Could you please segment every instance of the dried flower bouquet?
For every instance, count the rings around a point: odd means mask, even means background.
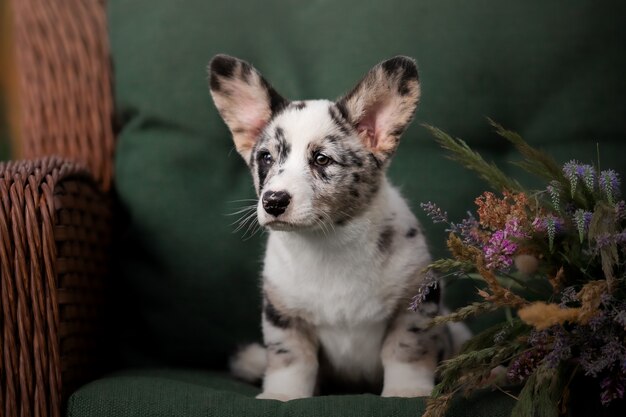
[[[468,394],[478,389],[489,387],[505,390],[516,385],[521,386],[513,412],[513,417],[556,416],[568,413],[571,380],[581,375],[589,376],[597,385],[601,403],[606,405],[623,399],[626,382],[626,205],[620,198],[620,178],[616,172],[573,161],[560,166],[549,156],[528,145],[519,135],[491,122],[499,135],[513,144],[522,156],[519,166],[545,180],[545,188],[537,191],[528,190],[472,150],[461,140],[455,139],[438,129],[429,127],[438,142],[454,160],[473,170],[491,185],[495,192],[485,192],[475,200],[476,212],[459,223],[451,222],[443,210],[431,202],[421,205],[434,222],[447,224],[450,258],[437,260],[427,268],[428,279],[414,298],[412,308],[416,308],[436,283],[437,277],[481,279],[485,285],[478,292],[482,300],[459,309],[451,314],[435,318],[432,324],[463,320],[470,316],[500,309],[506,309],[508,320],[476,335],[465,345],[460,355],[442,364],[439,369],[440,381],[429,400],[425,417],[442,417],[456,393]]]

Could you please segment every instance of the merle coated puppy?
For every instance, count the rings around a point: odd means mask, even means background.
[[[425,324],[441,309],[439,296],[432,297],[416,312],[406,310],[410,299],[423,279],[422,270],[431,260],[418,222],[397,190],[388,181],[385,173],[403,132],[412,119],[420,96],[420,86],[416,64],[411,58],[399,56],[378,64],[348,93],[336,101],[321,100],[287,101],[248,63],[230,56],[218,55],[210,63],[210,90],[217,109],[231,131],[236,148],[251,170],[258,199],[256,210],[259,224],[270,231],[263,268],[263,324],[264,346],[252,345],[240,351],[231,365],[235,374],[249,380],[263,377],[263,391],[259,398],[286,400],[311,396],[338,382],[351,391],[361,391],[364,386],[388,396],[410,397],[428,395],[433,387],[437,362],[453,353],[469,333],[460,325],[428,329]]]

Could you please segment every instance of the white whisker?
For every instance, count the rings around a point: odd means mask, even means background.
[[[333,233],[337,232],[336,231],[334,225],[334,221],[333,223],[332,219],[328,213],[324,212],[320,212],[320,213],[327,221],[327,223],[325,224],[329,225],[332,230]]]
[[[225,214],[228,216],[232,216],[240,214],[245,212],[249,212],[251,210],[256,210],[256,204],[254,205],[246,206],[241,208],[236,211],[229,213]]]
[[[242,229],[252,220],[253,224],[256,220],[256,212],[254,212],[234,223],[232,224],[238,223],[238,225],[232,233],[236,233]]]
[[[255,202],[259,200],[255,198],[245,198],[247,199],[231,200],[226,203],[232,204],[233,203],[250,202]]]
[[[243,234],[242,239],[245,241],[251,239],[258,231],[261,227],[258,223],[258,221],[256,217],[255,217],[246,230],[247,231]]]
[[[316,217],[314,217],[314,221],[320,228],[320,229],[325,237],[327,237],[327,233],[325,228],[323,222]]]

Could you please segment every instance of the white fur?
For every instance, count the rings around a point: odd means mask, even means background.
[[[260,399],[270,399],[287,400],[311,397],[313,394],[316,382],[317,367],[312,367],[305,364],[296,364],[298,365],[282,368],[271,373],[266,374],[263,385],[263,392],[256,397]]]
[[[230,369],[234,376],[243,380],[254,381],[260,379],[263,375],[267,366],[267,356],[266,349],[257,343],[253,343],[242,348],[230,361]]]
[[[387,181],[383,181],[382,187],[371,206],[364,215],[342,227],[337,227],[325,234],[318,231],[271,231],[265,258],[264,275],[280,298],[281,305],[291,310],[299,312],[317,327],[320,340],[332,363],[348,375],[363,375],[372,379],[382,371],[380,351],[388,320],[394,312],[395,303],[390,301],[406,296],[406,285],[414,274],[429,263],[430,259],[423,236],[419,235],[412,239],[397,238],[391,258],[380,258],[377,248],[377,240],[381,225],[392,213],[396,214],[393,224],[403,231],[407,224],[417,225],[417,221],[400,195]]]
[[[356,380],[363,378],[371,381],[382,377],[382,364],[380,360],[380,352],[386,329],[386,322],[369,323],[352,325],[322,325],[318,327],[318,336],[330,362],[339,373],[351,379]]]
[[[468,327],[464,323],[460,322],[452,322],[447,324],[448,329],[449,329],[452,336],[453,345],[451,355],[455,355],[459,353],[463,344],[471,338],[472,334]],[[444,311],[443,314],[447,314]]]
[[[434,380],[432,376],[432,364],[418,364],[410,367],[403,363],[395,361],[385,363],[384,371],[385,373],[384,379],[385,383],[381,396],[386,397],[402,397],[429,396],[434,386]]]

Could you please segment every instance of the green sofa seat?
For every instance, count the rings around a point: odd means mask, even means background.
[[[383,398],[370,394],[329,396],[283,402],[272,400],[263,401],[254,399],[258,389],[236,381],[222,373],[195,370],[171,369],[144,369],[123,371],[93,382],[81,388],[70,398],[68,417],[91,416],[139,417],[148,416],[188,417],[193,416],[214,417],[291,417],[310,416],[341,417],[413,417],[421,415],[425,407],[424,398],[406,399]],[[511,398],[495,392],[479,395],[469,400],[462,399],[454,403],[451,412],[458,417],[503,417],[509,415],[513,402]]]
[[[258,278],[265,236],[233,234],[235,217],[226,216],[254,197],[251,179],[211,101],[208,90],[206,66],[213,54],[228,53],[249,61],[261,71],[281,94],[292,99],[333,98],[347,91],[375,64],[398,53],[417,58],[423,95],[412,127],[406,131],[388,173],[420,218],[435,256],[445,254],[445,232],[441,225],[431,225],[419,208],[420,202],[435,201],[448,211],[451,219],[462,218],[486,185],[447,158],[420,124],[432,124],[466,140],[486,158],[517,174],[507,163],[515,157],[512,148],[493,134],[485,118],[489,116],[564,162],[572,158],[594,163],[597,142],[603,167],[626,168],[626,68],[624,2],[559,1],[417,0],[376,2],[320,0],[310,1],[246,0],[231,2],[196,0],[108,0],[109,20],[119,132],[115,161],[115,189],[123,214],[115,247],[107,344],[108,359],[119,372],[88,384],[73,394],[67,406],[68,417],[131,416],[291,415],[296,416],[419,416],[424,407],[424,399],[385,399],[370,395],[322,397],[283,403],[253,399],[257,389],[225,377],[227,359],[240,343],[260,339],[260,299]],[[507,416],[513,400],[498,392],[455,405],[450,416]],[[457,282],[447,287],[447,301],[454,306],[474,300],[475,282]],[[469,325],[480,330],[497,316]]]

